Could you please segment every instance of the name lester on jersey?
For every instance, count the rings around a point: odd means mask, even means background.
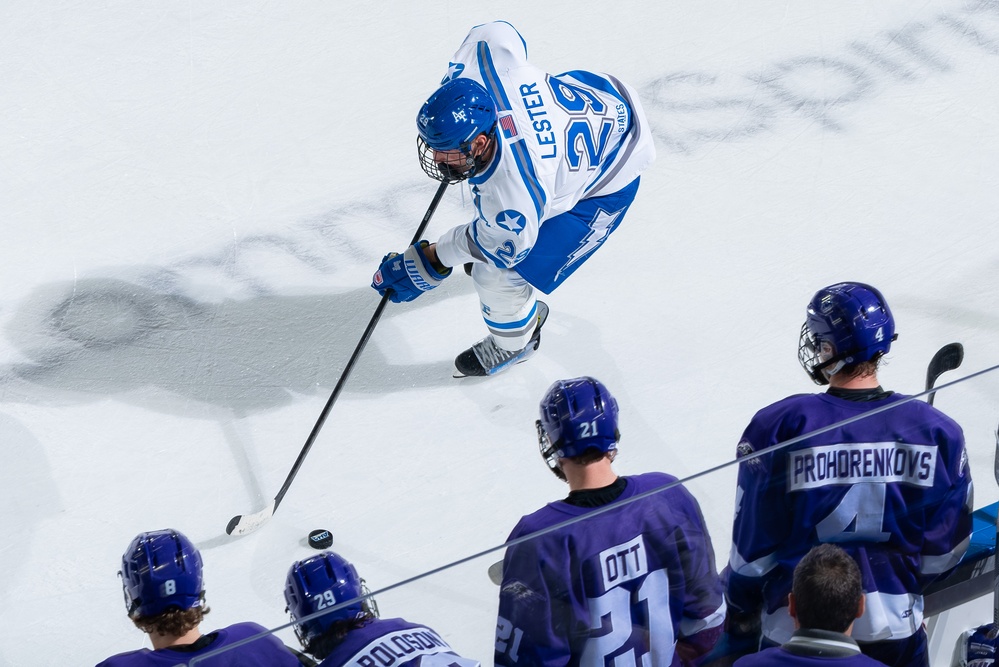
[[[829,445],[807,448],[791,452],[788,458],[788,491],[804,490],[831,485],[844,485],[868,482],[901,483],[924,487],[933,487],[937,457],[937,447],[930,445],[920,445],[897,442],[859,443]]]

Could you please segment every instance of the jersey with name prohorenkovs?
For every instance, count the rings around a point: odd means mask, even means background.
[[[736,608],[749,612],[763,605],[764,634],[781,644],[794,628],[785,608],[794,567],[814,544],[837,543],[858,560],[868,601],[865,614],[854,626],[853,637],[861,641],[900,639],[912,635],[922,623],[922,588],[931,580],[956,564],[966,549],[971,528],[972,490],[962,430],[954,421],[925,403],[897,394],[872,402],[854,402],[824,394],[791,396],[758,412],[744,433],[737,452],[742,457],[885,406],[899,404],[883,412],[843,425],[740,464],[728,589],[729,601]]]
[[[636,664],[680,665],[673,642],[720,626],[725,615],[722,588],[716,572],[712,546],[697,503],[682,486],[674,486],[509,548],[504,561],[495,656],[495,665],[590,665],[615,660]],[[521,519],[509,538],[514,539],[595,511],[559,501]],[[627,487],[614,505],[677,481],[662,472],[626,477]]]

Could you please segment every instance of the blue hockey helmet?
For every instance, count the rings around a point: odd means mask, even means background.
[[[203,601],[203,571],[201,555],[191,541],[173,528],[141,533],[134,538],[122,556],[121,576],[127,613],[132,618],[146,618],[158,615],[172,608],[184,610],[202,606]]]
[[[296,633],[303,646],[307,647],[315,640],[320,637],[336,622],[362,618],[368,615],[377,616],[377,607],[372,599],[363,600],[358,599],[369,593],[353,564],[334,552],[326,551],[319,555],[294,563],[288,571],[284,593],[288,612],[295,627]],[[305,621],[299,620],[322,610],[335,607],[343,603],[349,604]]]
[[[875,361],[889,351],[892,342],[897,338],[893,316],[882,294],[870,285],[854,282],[843,282],[819,290],[808,304],[806,322],[802,325],[799,342],[799,362],[816,383],[822,385],[828,384],[828,378],[845,368],[867,361]]]
[[[436,180],[454,183],[470,177],[483,165],[470,155],[470,144],[480,133],[491,134],[497,122],[496,104],[482,85],[470,78],[456,78],[445,83],[427,99],[417,115],[418,142],[418,153],[421,166],[428,175]],[[461,166],[436,161],[434,153],[459,150],[464,156],[464,162]]]
[[[600,381],[588,376],[553,382],[540,403],[540,418],[536,423],[541,453],[552,471],[561,479],[565,479],[558,459],[577,457],[591,448],[605,453],[616,451],[620,435],[618,428],[618,405],[616,399]]]

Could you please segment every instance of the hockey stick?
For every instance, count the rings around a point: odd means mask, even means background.
[[[272,516],[282,501],[315,441],[355,364],[369,339],[389,300],[389,295],[385,294],[381,299],[377,307],[345,367],[333,391],[278,493],[268,507],[254,514],[233,516],[226,528],[226,534],[244,535],[255,530]],[[420,240],[449,183],[442,182],[428,208],[410,244],[415,244]]]
[[[926,385],[925,390],[928,391],[933,388],[937,379],[945,372],[956,369],[960,366],[963,360],[963,344],[954,342],[946,345],[939,349],[932,358],[927,368]],[[930,405],[934,404],[935,392],[931,392],[928,396],[927,400]]]

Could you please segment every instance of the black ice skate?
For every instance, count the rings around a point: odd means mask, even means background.
[[[533,334],[525,347],[518,351],[508,351],[498,347],[492,334],[488,336],[457,356],[455,360],[457,371],[454,375],[455,378],[470,376],[483,376],[494,375],[533,356],[540,344],[541,330],[547,318],[549,310],[548,306],[542,301],[537,301],[537,323]]]

